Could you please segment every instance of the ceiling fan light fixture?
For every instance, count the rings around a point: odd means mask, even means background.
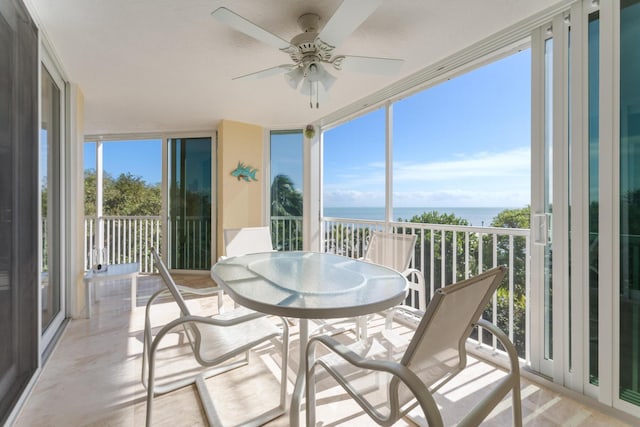
[[[319,81],[323,85],[324,89],[328,92],[335,82],[337,80],[335,76],[334,76],[328,72],[323,68]]]
[[[297,67],[292,70],[284,74],[285,79],[289,86],[295,90],[299,87],[304,77],[304,72],[299,68]]]

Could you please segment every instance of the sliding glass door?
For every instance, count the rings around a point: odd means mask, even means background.
[[[168,260],[170,268],[185,270],[208,270],[213,260],[212,253],[212,204],[213,197],[212,188],[212,137],[198,137],[196,138],[169,138],[169,213]]]
[[[640,79],[640,4],[640,0],[622,0],[620,14],[620,98],[619,102],[620,120],[620,161],[619,205],[620,209],[619,244],[620,249],[619,314],[619,399],[640,407]]]
[[[40,259],[41,323],[43,338],[42,348],[46,347],[64,318],[64,290],[61,279],[61,201],[61,181],[60,177],[61,151],[61,142],[63,138],[63,84],[57,73],[48,71],[54,67],[43,64],[41,68],[41,113],[39,167],[40,197],[41,204],[39,221],[41,226],[40,233],[41,254]]]
[[[0,336],[2,340],[0,347],[0,425],[5,425],[11,411],[20,397],[38,366],[38,292],[39,288],[38,267],[38,219],[37,215],[38,197],[37,169],[38,139],[38,43],[37,30],[22,2],[10,0],[3,1],[0,10],[0,254]]]
[[[534,34],[533,47],[537,54],[533,92],[538,98],[534,105],[537,116],[534,183],[532,240],[539,245],[532,246],[532,288],[541,290],[532,314],[538,316],[535,336],[541,351],[531,359],[535,368],[551,376],[555,382],[596,398],[603,404],[624,410],[636,416],[640,416],[640,82],[640,0],[615,0],[607,3],[579,2]]]

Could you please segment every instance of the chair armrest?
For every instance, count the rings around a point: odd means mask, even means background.
[[[435,400],[418,376],[405,366],[394,361],[390,361],[374,360],[363,357],[348,348],[348,346],[336,340],[329,336],[317,336],[310,339],[306,349],[307,365],[307,371],[305,375],[309,375],[316,362],[315,357],[315,347],[316,343],[322,343],[325,347],[339,356],[349,363],[357,367],[370,370],[387,372],[398,378],[401,381],[411,390],[421,407],[428,422],[428,426],[443,426],[443,421]],[[346,381],[342,383],[345,387],[349,388]],[[321,364],[327,369],[328,364]],[[311,380],[307,377],[307,381]]]
[[[513,425],[517,427],[522,427],[522,421],[520,383],[520,376],[519,361],[515,347],[511,341],[502,330],[492,323],[483,319],[481,319],[473,324],[487,330],[495,336],[498,341],[502,344],[506,351],[510,360],[510,372],[496,383],[489,392],[485,394],[479,403],[474,406],[458,424],[459,427],[467,427],[476,426],[490,414],[491,412],[510,391],[512,391],[513,407]]]
[[[509,358],[510,364],[510,370],[513,374],[519,375],[519,360],[515,346],[504,332],[494,324],[484,319],[481,319],[473,324],[483,328],[487,330],[496,337],[496,338],[505,349]]]
[[[210,287],[206,288],[192,288],[187,286],[181,285],[176,285],[180,292],[184,294],[189,294],[199,296],[210,296],[223,291],[222,287],[217,286],[214,288]]]
[[[424,285],[425,281],[423,273],[419,270],[414,268],[409,268],[402,272],[402,273],[408,280],[411,276],[415,276],[417,280],[416,282],[420,285]]]

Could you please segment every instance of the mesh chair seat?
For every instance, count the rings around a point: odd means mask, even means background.
[[[267,318],[263,317],[252,319],[241,323],[222,328],[216,325],[199,324],[198,329],[199,333],[206,336],[206,340],[201,340],[197,350],[201,359],[211,362],[218,360],[226,360],[231,353],[240,354],[264,342],[267,337],[275,338],[282,335],[282,329],[277,327],[274,323]],[[231,311],[215,316],[216,320],[231,320],[251,315],[254,311],[240,307]]]

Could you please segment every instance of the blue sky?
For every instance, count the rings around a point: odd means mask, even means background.
[[[303,138],[301,130],[300,132],[290,133],[273,132],[271,135],[271,161],[270,170],[272,179],[279,174],[284,174],[290,177],[294,182],[296,189],[302,192],[303,160]]]
[[[516,207],[530,204],[530,51],[527,50],[475,70],[399,101],[393,107],[394,206],[401,207],[421,206],[428,207]],[[351,206],[384,206],[385,152],[385,109],[380,109],[325,132],[324,199],[326,207]]]
[[[141,176],[147,183],[152,184],[160,183],[162,175],[162,165],[161,140],[111,141],[103,142],[103,170],[116,177],[122,173],[130,173],[134,175]],[[84,150],[84,161],[85,169],[95,168],[95,143],[85,143]]]
[[[530,203],[530,67],[530,50],[525,50],[398,101],[393,106],[393,149],[394,207],[521,207]],[[385,154],[385,109],[378,109],[324,133],[324,203],[326,207],[371,207],[384,206]],[[149,183],[158,183],[161,179],[161,140],[104,142],[104,169],[114,176],[128,172],[141,176]],[[298,190],[302,190],[302,139],[300,133],[277,135],[272,144],[272,174],[285,173],[293,179]],[[85,167],[95,167],[95,144],[85,144]]]

